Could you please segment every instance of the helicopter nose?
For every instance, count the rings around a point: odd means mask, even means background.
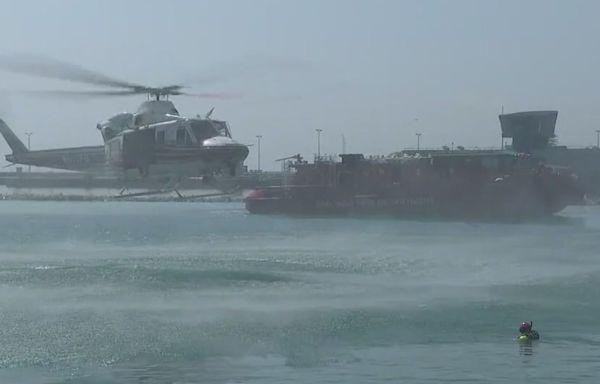
[[[207,139],[203,141],[203,146],[208,149],[221,153],[237,163],[245,160],[249,153],[248,147],[228,137],[222,137],[220,136]]]

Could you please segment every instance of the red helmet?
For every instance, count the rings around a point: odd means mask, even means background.
[[[531,327],[531,323],[525,322],[524,322],[520,325],[519,330],[519,332],[523,333],[531,331],[532,325]]]

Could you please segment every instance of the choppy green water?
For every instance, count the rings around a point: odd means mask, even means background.
[[[0,202],[0,383],[34,383],[173,383],[394,382],[484,381],[489,382],[597,382],[600,370],[600,207],[571,208],[550,223],[520,224],[464,223],[342,219],[301,219],[247,215],[241,204],[193,203],[72,203]],[[543,340],[530,346],[521,346],[513,340],[519,323],[532,318]]]

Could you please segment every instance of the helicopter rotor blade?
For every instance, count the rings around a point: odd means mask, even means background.
[[[178,95],[194,97],[200,98],[223,99],[231,99],[240,98],[241,96],[240,94],[232,93],[213,92],[211,93],[193,93],[178,91],[176,91],[170,94],[174,95]]]
[[[229,99],[236,98],[238,95],[227,93],[190,93],[178,91],[182,86],[168,86],[170,87],[153,88],[145,87],[137,89],[125,90],[66,90],[26,90],[18,91],[15,93],[41,97],[59,97],[61,98],[94,97],[128,96],[142,94],[178,95],[202,98],[217,99]]]
[[[21,91],[18,93],[29,95],[43,97],[77,98],[80,97],[99,97],[122,96],[138,95],[140,92],[134,90],[112,91],[86,91],[64,90],[43,90],[37,91]]]
[[[95,71],[89,70],[80,66],[39,55],[25,54],[21,55],[0,55],[0,68],[6,71],[53,79],[64,80],[74,82],[119,89],[123,90],[112,92],[107,90],[93,91],[60,91],[40,92],[55,96],[123,96],[137,94],[150,94],[157,97],[171,95],[178,95],[202,98],[223,99],[238,98],[242,96],[234,93],[192,93],[182,91],[183,85],[171,85],[163,87],[151,87],[140,84],[119,80]]]
[[[149,88],[142,85],[136,84],[115,79],[100,73],[86,69],[80,66],[36,55],[18,55],[10,56],[2,55],[0,58],[0,68],[8,71],[25,74],[49,78],[109,87],[136,89]]]

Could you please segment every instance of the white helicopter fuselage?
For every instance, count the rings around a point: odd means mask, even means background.
[[[105,142],[106,163],[128,175],[136,171],[143,176],[149,175],[200,176],[212,175],[226,171],[233,175],[248,155],[248,147],[233,140],[226,122],[204,118],[182,118],[173,104],[167,100],[145,101],[135,114],[127,113],[120,113],[98,124]]]
[[[78,96],[109,96],[148,95],[149,99],[140,105],[136,113],[121,113],[113,116],[97,125],[104,140],[105,162],[102,161],[102,147],[63,148],[58,151],[32,153],[17,139],[7,126],[0,124],[0,132],[13,146],[13,153],[7,160],[18,164],[46,165],[76,170],[93,168],[104,163],[111,169],[126,172],[137,169],[143,177],[153,171],[175,175],[205,176],[227,170],[232,174],[248,155],[248,147],[233,140],[225,122],[210,119],[210,112],[205,118],[189,119],[180,116],[172,102],[168,100],[168,96],[220,97],[226,95],[218,93],[189,93],[183,90],[184,86],[179,84],[157,87],[116,79],[80,66],[33,55],[0,56],[0,69],[18,73],[58,80],[64,80],[107,88],[100,90],[63,90],[52,94]],[[77,159],[90,160],[81,162]]]

